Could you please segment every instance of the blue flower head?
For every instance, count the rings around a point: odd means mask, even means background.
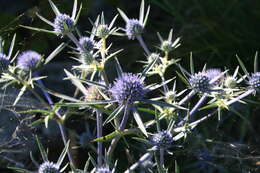
[[[126,27],[125,31],[127,36],[128,36],[129,39],[135,39],[135,37],[141,35],[143,33],[144,27],[139,21],[140,20],[134,19],[129,19],[126,23]]]
[[[144,87],[144,83],[142,79],[137,75],[130,73],[123,73],[121,77],[117,78],[113,86],[110,90],[112,97],[120,103],[123,104],[131,104],[135,101],[141,100],[144,96],[146,92],[145,88]]]
[[[96,173],[111,173],[113,172],[109,170],[111,169],[104,167],[100,167],[102,168],[98,168],[96,171]]]
[[[71,17],[65,14],[58,14],[55,19],[54,22],[54,31],[63,35],[73,30],[75,22],[74,21]]]
[[[248,82],[249,87],[259,92],[260,90],[260,72],[255,72],[257,73],[253,73],[248,79],[249,79]]]
[[[9,66],[10,62],[8,58],[5,54],[1,53],[0,54],[0,73],[1,73],[8,69],[8,64]]]
[[[189,82],[192,88],[193,89],[200,92],[208,92],[210,90],[211,86],[209,82],[210,82],[210,78],[208,77],[207,73],[203,72],[198,72],[200,73],[196,73],[190,77]]]
[[[79,42],[85,50],[90,51],[92,51],[94,47],[95,43],[94,42],[91,38],[87,37],[81,37],[79,41]],[[82,48],[78,48],[80,51],[84,51],[80,49]]]
[[[41,55],[34,51],[24,51],[26,52],[22,52],[21,55],[19,55],[17,64],[20,69],[25,70],[30,70],[36,67],[39,62],[41,59]]]
[[[55,164],[53,162],[45,161],[47,162],[42,163],[39,168],[38,173],[62,173],[59,171],[59,167]]]
[[[221,74],[221,70],[219,69],[214,68],[206,70],[206,72],[205,72],[207,76],[209,79],[210,80],[214,79],[215,78]],[[219,79],[212,84],[214,85],[218,85],[221,81],[221,79]]]
[[[151,140],[151,144],[154,146],[156,146],[160,149],[166,149],[170,147],[173,142],[173,139],[172,135],[169,131],[165,130],[163,131],[161,131],[152,136]]]

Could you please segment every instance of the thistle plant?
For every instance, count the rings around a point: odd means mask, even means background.
[[[82,32],[77,27],[82,6],[78,7],[78,1],[74,0],[72,14],[61,13],[54,3],[49,0],[50,7],[56,15],[52,22],[37,14],[38,18],[54,28],[50,30],[28,26],[21,26],[24,28],[56,35],[59,40],[62,36],[70,40],[66,43],[62,43],[47,57],[43,56],[43,52],[39,53],[34,50],[20,51],[13,55],[13,51],[15,43],[15,34],[11,43],[8,54],[3,50],[4,40],[0,39],[0,60],[1,76],[0,81],[3,85],[3,90],[13,86],[20,91],[12,106],[16,105],[20,98],[28,91],[45,106],[41,108],[33,108],[16,114],[33,114],[31,126],[35,126],[43,131],[50,129],[49,123],[53,121],[57,123],[65,148],[56,163],[49,161],[47,153],[37,139],[43,161],[39,165],[32,157],[32,162],[36,164],[38,173],[58,173],[70,171],[80,173],[106,173],[123,172],[128,173],[136,171],[145,172],[170,172],[177,171],[178,150],[180,145],[184,148],[187,141],[195,134],[194,130],[205,121],[217,115],[220,123],[222,113],[234,111],[233,103],[251,103],[245,97],[258,94],[260,83],[260,73],[257,68],[257,53],[255,57],[254,72],[249,73],[238,56],[239,65],[231,75],[232,69],[206,68],[206,64],[201,71],[195,71],[192,53],[190,57],[190,70],[186,70],[186,65],[182,63],[182,58],[176,57],[173,51],[181,45],[179,36],[173,39],[173,28],[168,34],[168,38],[164,39],[158,31],[157,35],[160,41],[157,47],[149,46],[150,50],[143,39],[147,25],[150,7],[145,11],[145,2],[142,0],[138,19],[128,17],[122,10],[118,9],[119,14],[126,23],[123,29],[116,24],[118,13],[109,24],[103,12],[97,16],[94,22],[90,19],[92,26],[91,31]],[[41,79],[48,80],[48,76],[42,76],[40,68],[51,62],[66,46],[69,50],[69,56],[78,63],[70,68],[63,70],[66,76],[63,80],[69,80],[75,89],[72,93],[65,94],[57,89],[51,90]],[[137,39],[143,51],[140,56],[144,59],[142,69],[124,71],[120,63],[120,54],[123,50],[119,44],[115,49],[113,44],[106,44],[113,41],[112,36],[126,36],[131,40]],[[173,68],[177,75],[167,79],[166,72],[167,68]],[[60,167],[67,153],[70,167]],[[158,75],[159,79],[154,82],[149,81],[151,75]],[[27,172],[27,165],[23,168],[12,168],[19,172]],[[175,159],[175,165],[167,164],[170,159]],[[83,171],[80,167],[82,162],[86,162]],[[82,130],[82,124],[88,124],[87,128]],[[69,138],[74,141],[69,146]],[[122,165],[118,168],[116,166],[117,162]],[[187,86],[182,87],[181,81]],[[124,34],[118,32],[121,28]],[[77,122],[76,126],[70,125]],[[132,140],[137,140],[133,145]],[[43,128],[38,124],[44,124]],[[118,151],[124,151],[118,155]],[[240,73],[241,68],[244,74]]]

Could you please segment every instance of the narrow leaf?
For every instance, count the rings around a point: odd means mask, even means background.
[[[138,126],[145,136],[148,137],[148,134],[146,130],[145,126],[142,121],[139,114],[136,109],[137,108],[132,108],[133,112],[134,118],[135,119],[137,124],[138,124]]]
[[[61,43],[51,54],[47,57],[44,63],[45,65],[50,62],[53,58],[63,50],[67,45],[66,43]]]
[[[103,125],[107,124],[108,123],[118,116],[119,114],[120,116],[120,114],[124,108],[124,106],[122,105],[118,107],[109,115],[109,117],[104,121]]]
[[[54,3],[50,0],[49,1],[49,2],[51,6],[52,9],[56,15],[57,17],[60,13],[58,9]]]
[[[151,100],[146,99],[142,99],[144,100],[140,100],[147,103],[156,105],[166,107],[172,107],[178,109],[186,110],[188,109],[181,106],[173,104],[169,104],[164,102]]]

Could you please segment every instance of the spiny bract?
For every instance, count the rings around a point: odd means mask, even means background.
[[[142,34],[143,32],[144,27],[143,26],[137,19],[129,19],[126,24],[126,30],[125,28],[126,35],[127,35],[129,39],[135,39],[135,37]]]
[[[173,138],[170,132],[165,130],[163,131],[161,131],[153,135],[151,139],[151,144],[158,147],[158,148],[165,149],[169,148],[171,145],[173,141]]]
[[[93,40],[88,37],[81,37],[79,41],[80,45],[82,45],[83,48],[87,51],[92,51],[94,47],[95,44]],[[80,49],[82,48],[77,48],[81,51],[84,51]]]

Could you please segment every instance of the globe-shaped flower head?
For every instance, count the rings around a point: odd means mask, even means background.
[[[100,167],[102,168],[98,168],[96,171],[96,173],[111,173],[113,172],[109,170],[111,169],[104,167]]]
[[[255,72],[257,73],[253,73],[249,78],[248,83],[249,87],[259,92],[260,90],[260,72]]]
[[[58,14],[55,19],[54,22],[54,31],[58,33],[63,35],[72,30],[73,30],[74,25],[75,23],[73,19],[69,16],[65,14]]]
[[[53,162],[45,161],[47,162],[42,163],[39,168],[38,173],[62,173],[59,171],[59,167],[55,164]]]
[[[210,81],[215,78],[219,76],[221,74],[221,70],[219,69],[214,68],[206,70],[206,72],[205,72]],[[221,81],[221,79],[216,80],[214,83],[213,81],[213,85],[218,85]]]
[[[0,54],[0,73],[1,73],[8,69],[8,64],[9,66],[10,62],[8,58],[5,54],[1,53]]]
[[[139,21],[140,20],[134,19],[129,19],[126,23],[126,27],[125,31],[127,36],[128,36],[129,39],[135,39],[135,37],[141,35],[143,33],[144,27]]]
[[[209,82],[210,82],[210,79],[207,74],[203,72],[198,72],[200,73],[196,73],[190,77],[189,82],[192,88],[193,89],[197,91],[204,92],[205,92],[209,91],[211,86]]]
[[[141,100],[144,96],[146,92],[146,91],[144,88],[144,83],[142,79],[137,75],[129,73],[123,73],[121,77],[117,78],[113,86],[110,90],[111,93],[113,98],[122,104],[131,104],[135,101]]]
[[[94,47],[95,43],[94,42],[91,38],[87,37],[81,37],[79,41],[79,42],[86,51],[92,51]],[[84,51],[80,49],[82,48],[77,48],[81,51]]]
[[[26,52],[22,52],[21,55],[19,55],[17,64],[20,69],[25,70],[30,70],[36,67],[36,66],[39,62],[41,58],[41,55],[34,51],[24,51]]]
[[[163,130],[165,131],[161,131],[152,136],[151,140],[151,144],[158,147],[160,149],[166,149],[170,147],[173,141],[173,139],[172,135],[169,131]]]
[[[110,31],[109,27],[107,27],[109,26],[105,24],[102,24],[98,25],[98,26],[96,30],[96,36],[100,38],[105,38],[109,35]]]

